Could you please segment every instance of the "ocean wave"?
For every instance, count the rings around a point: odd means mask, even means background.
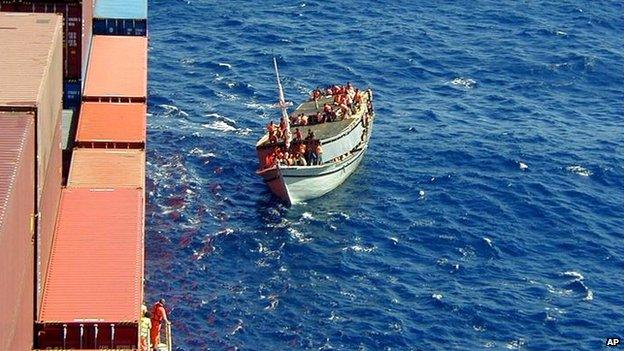
[[[222,132],[230,132],[235,131],[238,129],[236,127],[231,125],[224,121],[215,121],[209,124],[203,124],[202,127]]]
[[[588,177],[593,175],[593,172],[592,172],[586,168],[579,165],[570,165],[572,166],[567,166],[566,169],[567,171],[584,177]]]
[[[476,87],[477,86],[477,82],[473,79],[469,78],[457,77],[450,81],[450,84],[468,89],[471,89]]]

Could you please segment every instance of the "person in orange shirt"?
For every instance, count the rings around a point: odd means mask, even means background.
[[[167,317],[167,314],[165,308],[165,299],[161,299],[157,302],[156,302],[152,308],[151,324],[150,335],[150,339],[153,350],[158,350],[158,346],[160,343],[160,332],[161,324],[163,321],[168,324],[171,324]]]

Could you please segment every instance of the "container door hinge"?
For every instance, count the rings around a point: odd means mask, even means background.
[[[40,214],[38,213],[34,214],[31,214],[30,219],[30,232],[32,235],[31,239],[34,243],[35,238],[34,235],[36,223],[37,218],[40,217]]]

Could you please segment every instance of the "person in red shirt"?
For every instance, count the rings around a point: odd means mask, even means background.
[[[160,328],[163,321],[168,324],[171,324],[167,317],[167,314],[165,308],[165,299],[161,299],[157,302],[156,302],[152,308],[151,326],[150,333],[150,339],[153,350],[158,350],[158,346],[160,343]]]

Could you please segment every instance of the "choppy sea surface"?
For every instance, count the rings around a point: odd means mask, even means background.
[[[620,1],[392,1],[384,2],[151,0],[150,11],[147,238],[146,243],[147,299],[167,298],[177,350],[605,350],[606,337],[624,337],[624,3]],[[348,82],[374,89],[377,118],[370,147],[360,168],[342,186],[326,196],[289,209],[276,201],[258,176],[254,146],[268,121],[279,115],[271,106],[277,97],[272,68],[272,56],[279,59],[287,99],[299,102],[317,85]]]

